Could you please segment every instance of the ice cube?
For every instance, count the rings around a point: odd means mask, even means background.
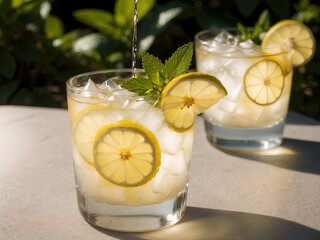
[[[214,124],[223,125],[225,122],[229,114],[229,113],[226,112],[218,108],[217,109],[217,105],[222,101],[222,99],[219,103],[206,110],[203,114],[203,117],[208,121]]]
[[[230,72],[232,76],[235,80],[234,81],[240,82],[240,84],[242,83],[242,79],[244,74],[249,67],[258,59],[255,58],[231,58],[233,59],[229,59],[224,63],[224,67],[225,67],[230,70]],[[239,79],[236,79],[237,78]]]
[[[214,43],[219,44],[224,44],[228,45],[235,46],[237,45],[239,40],[238,39],[235,35],[233,35],[230,33],[224,30],[218,34],[214,39]]]
[[[137,120],[137,122],[138,122],[144,126],[146,128],[151,131],[155,133],[156,132],[164,125],[164,117],[162,112],[161,109],[153,107],[144,112],[143,113]]]
[[[230,101],[237,101],[241,95],[242,91],[243,93],[242,86],[242,78],[236,77],[231,74],[230,69],[227,71],[223,71],[219,72],[216,76],[222,83],[226,89],[228,93],[228,94],[225,98],[229,100]]]
[[[185,154],[184,150],[179,150],[175,155],[171,155],[163,153],[161,155],[161,164],[164,168],[168,169],[169,172],[176,175],[179,174],[181,174],[187,171],[187,167],[186,163]]]
[[[265,108],[266,107],[260,106],[252,102],[248,99],[244,97],[238,104],[236,109],[235,114],[241,117],[253,122],[257,122],[261,116]]]
[[[157,203],[163,201],[165,196],[164,195],[159,193],[153,192],[152,187],[152,181],[151,181],[146,184],[142,186],[133,188],[127,188],[126,191],[126,196],[128,204],[129,205],[134,205],[132,206],[139,205],[148,205]]]
[[[83,88],[83,92],[82,90],[80,94],[79,93],[80,97],[85,97],[87,102],[89,101],[92,102],[92,101],[97,102],[97,100],[103,100],[105,96],[102,92],[97,86],[91,79],[88,79],[86,83]]]
[[[175,154],[181,147],[184,135],[181,133],[179,133],[171,129],[167,126],[164,126],[156,132],[155,133],[157,139],[160,145],[161,151],[168,154]]]
[[[237,104],[236,102],[228,100],[229,99],[224,98],[222,99],[221,99],[219,103],[215,105],[215,107],[221,109],[219,110],[225,111],[231,113],[233,113],[235,111]]]
[[[251,39],[247,39],[249,40],[246,40],[242,42],[239,43],[239,46],[242,48],[252,48],[254,45],[255,47],[255,45]]]
[[[191,129],[184,133],[184,137],[182,145],[182,146],[184,150],[186,163],[188,167],[192,151],[193,145],[193,143],[194,129]]]
[[[124,203],[126,200],[126,193],[125,188],[111,184],[110,185],[100,186],[102,185],[99,186],[97,194],[98,194],[99,199],[96,199],[110,204],[115,204]]]
[[[186,184],[188,173],[187,171],[181,174],[177,175],[171,174],[166,168],[160,167],[159,171],[155,177],[152,182],[152,188],[153,192],[158,193],[165,194],[168,198],[173,197],[178,193],[183,190]]]
[[[115,78],[111,78],[106,80],[98,87],[102,90],[107,92],[111,92],[112,91],[121,89],[121,86],[114,81]]]
[[[105,98],[105,106],[108,106],[113,108],[120,109],[126,108],[133,99],[134,97],[134,93],[127,91],[129,90],[123,89],[117,89],[119,90],[114,90],[108,94]]]

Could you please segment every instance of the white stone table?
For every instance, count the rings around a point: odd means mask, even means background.
[[[0,240],[22,239],[27,240],[67,240],[71,239],[82,240],[123,239],[232,239],[236,240],[265,239],[320,239],[320,122],[290,111],[285,130],[285,138],[282,146],[265,152],[247,154],[235,153],[230,154],[214,148],[207,142],[204,131],[204,125],[201,118],[196,120],[194,151],[192,157],[190,184],[186,214],[180,223],[175,226],[158,231],[146,233],[121,233],[94,228],[83,220],[77,208],[71,156],[71,138],[67,111],[63,110],[44,108],[5,106],[0,106]]]

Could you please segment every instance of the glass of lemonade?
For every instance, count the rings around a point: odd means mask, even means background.
[[[124,80],[132,77],[132,69],[121,69],[86,73],[73,77],[67,81],[67,87],[68,107],[72,129],[73,143],[73,158],[78,205],[81,213],[85,220],[94,225],[104,228],[121,231],[148,231],[175,224],[182,216],[186,207],[186,199],[188,184],[189,163],[193,141],[193,126],[187,131],[179,133],[169,127],[160,108],[156,107],[159,96],[140,97],[120,87],[119,79]],[[142,71],[137,70],[137,74],[144,75]]]
[[[255,150],[272,148],[281,144],[286,116],[288,109],[292,82],[293,66],[303,64],[312,57],[313,45],[312,33],[304,25],[292,20],[288,20],[276,25],[266,37],[269,37],[262,43],[263,47],[255,44],[250,40],[240,42],[238,37],[240,32],[235,30],[221,30],[215,29],[202,31],[195,36],[196,60],[197,71],[205,72],[213,75],[219,79],[228,91],[228,96],[224,97],[219,103],[205,111],[203,115],[207,137],[210,143],[219,148],[233,150]],[[284,40],[288,34],[288,41]]]

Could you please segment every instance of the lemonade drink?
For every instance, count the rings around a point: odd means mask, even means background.
[[[73,138],[73,158],[78,204],[80,211],[85,219],[96,226],[119,231],[149,231],[174,224],[182,217],[186,207],[186,197],[188,186],[188,178],[193,139],[193,127],[196,114],[203,111],[217,102],[227,93],[219,81],[215,78],[206,74],[194,73],[183,74],[174,78],[164,87],[159,95],[140,96],[124,88],[135,85],[128,84],[129,80],[136,81],[132,78],[132,70],[106,70],[106,71],[86,73],[69,79],[67,85],[68,106]],[[135,74],[143,83],[144,72],[137,70]],[[192,51],[194,46],[190,45],[187,51]]]
[[[266,46],[262,47],[255,44],[250,40],[239,42],[238,32],[208,30],[198,33],[195,38],[196,50],[196,65],[198,71],[209,73],[219,78],[228,91],[228,95],[217,104],[203,113],[208,140],[214,145],[221,148],[235,150],[250,150],[271,148],[281,144],[284,124],[288,109],[292,82],[293,67],[298,60],[302,63],[312,53],[312,33],[306,30],[302,24],[290,20],[279,27],[275,26],[276,30],[266,35],[268,41],[264,42]],[[301,45],[300,53],[291,48]],[[292,43],[297,39],[300,43]],[[288,41],[284,40],[288,34]]]
[[[71,125],[73,129],[73,154],[77,193],[80,210],[86,220],[98,226],[116,230],[137,231],[150,230],[172,224],[179,220],[185,208],[185,197],[187,190],[188,175],[193,138],[193,127],[182,133],[178,133],[169,127],[165,120],[161,109],[155,106],[158,98],[152,96],[145,98],[137,96],[125,89],[121,89],[114,79],[121,75],[121,80],[131,76],[131,71],[122,71],[110,72],[106,71],[101,73],[85,74],[73,78],[68,81],[68,102]],[[79,135],[83,134],[94,136],[103,126],[121,121],[127,120],[140,125],[147,130],[145,135],[152,134],[156,138],[159,145],[153,148],[160,147],[161,161],[158,165],[158,169],[154,177],[144,185],[131,187],[129,182],[126,187],[113,183],[104,178],[95,167],[90,153],[92,147],[85,143],[91,140]],[[138,170],[143,173],[153,166],[147,160],[144,165],[137,160]],[[124,226],[123,221],[123,215],[132,217]],[[139,210],[143,210],[144,216],[139,215]],[[106,82],[101,82],[108,79]]]

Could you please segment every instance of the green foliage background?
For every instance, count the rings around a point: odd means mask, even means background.
[[[105,7],[79,9],[69,13],[80,25],[66,31],[66,25],[71,26],[59,14],[55,15],[53,7],[62,0],[0,0],[0,104],[8,104],[55,107],[66,107],[65,82],[69,77],[82,72],[111,68],[131,67],[131,46],[133,19],[133,0],[116,0],[115,2],[105,1]],[[293,18],[303,22],[309,26],[315,34],[317,41],[316,53],[312,61],[303,67],[295,69],[290,108],[319,120],[320,109],[320,6],[316,0],[205,0],[139,0],[138,51],[139,60],[145,50],[165,60],[181,45],[193,41],[194,35],[201,30],[213,27],[234,27],[240,22],[246,26],[253,26],[259,16],[266,8],[269,12],[271,25],[282,19]]]

